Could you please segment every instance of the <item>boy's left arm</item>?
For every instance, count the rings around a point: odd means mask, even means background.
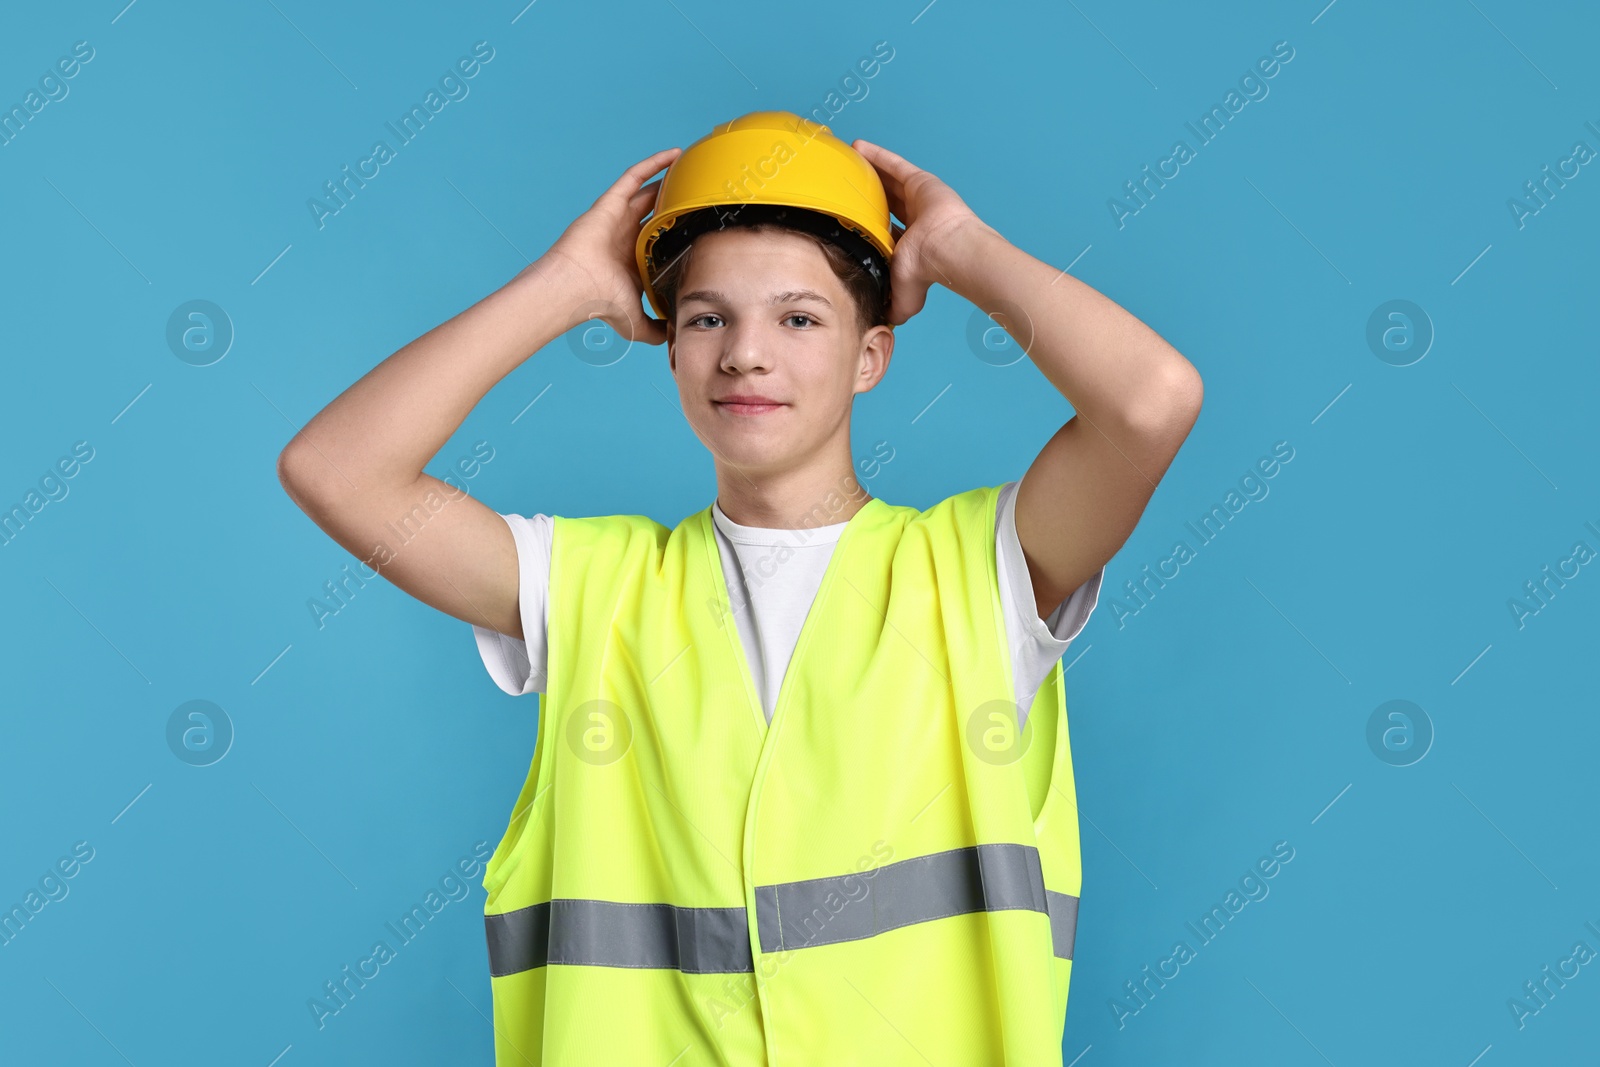
[[[1039,615],[1044,619],[1070,594],[1108,562],[1130,536],[1154,490],[1198,418],[1203,392],[1198,370],[1146,325],[1087,284],[1021,251],[976,217],[947,229],[926,253],[943,284],[984,310],[1017,341],[1076,411],[1043,447],[1017,488],[1015,517],[1018,537],[1028,564]]]
[[[1016,526],[1042,619],[1099,570],[1127,540],[1156,487],[1199,415],[1203,389],[1198,371],[1149,327],[1093,288],[1021,251],[980,219],[946,183],[892,151],[859,138],[852,144],[878,170],[890,208],[902,220],[891,260],[891,325],[902,324],[923,307],[928,289],[936,281],[976,304],[1016,339],[1076,412],[1043,448],[1022,479],[1016,496]]]

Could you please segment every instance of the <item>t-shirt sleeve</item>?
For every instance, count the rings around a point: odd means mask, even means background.
[[[530,516],[500,515],[510,528],[515,542],[518,564],[519,611],[524,638],[519,640],[489,628],[473,625],[472,629],[483,664],[497,686],[511,696],[544,691],[547,683],[548,653],[548,595],[553,527],[552,517],[544,513]]]
[[[1104,575],[1104,566],[1070,594],[1044,619],[1040,619],[1027,564],[1016,529],[1015,506],[1018,481],[1004,484],[997,502],[996,538],[998,576],[1014,670],[1015,699],[1019,707],[1019,724],[1024,724],[1033,700],[1049,672],[1087,622],[1097,602]]]

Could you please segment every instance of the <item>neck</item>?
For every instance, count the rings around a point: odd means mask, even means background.
[[[717,502],[725,515],[735,523],[746,526],[785,529],[808,529],[847,521],[872,499],[871,494],[856,479],[848,460],[842,468],[811,469],[749,477],[735,469],[725,470],[719,461]]]

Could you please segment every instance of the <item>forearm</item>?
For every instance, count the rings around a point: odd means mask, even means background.
[[[489,390],[533,353],[570,328],[575,310],[582,302],[574,275],[557,260],[543,260],[527,269],[498,290],[399,349],[328,404],[284,449],[279,472],[298,497],[318,496],[341,501],[415,484],[424,468]]]
[[[1172,413],[1192,401],[1199,388],[1199,374],[1189,362],[1143,322],[1092,287],[1018,249],[985,223],[957,227],[943,244],[934,266],[943,284],[987,312],[1028,350],[1031,360],[1079,413],[1096,426],[1158,429],[1172,422]]]

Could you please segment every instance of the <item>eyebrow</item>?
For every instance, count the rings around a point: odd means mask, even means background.
[[[820,293],[809,289],[785,290],[768,298],[767,305],[773,305],[810,300],[832,309],[834,304]],[[679,296],[679,304],[686,304],[697,300],[712,303],[731,303],[730,299],[720,291],[701,289]]]

